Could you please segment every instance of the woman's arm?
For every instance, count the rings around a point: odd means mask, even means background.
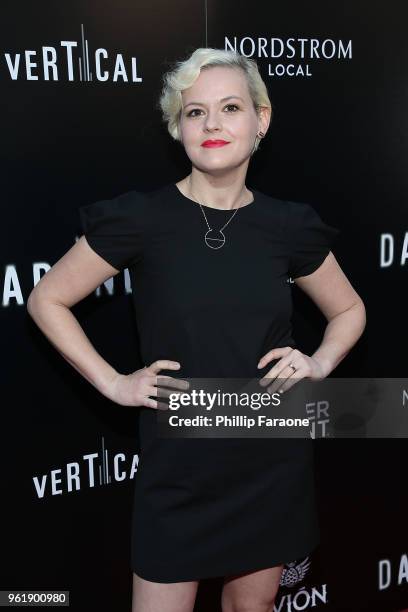
[[[70,310],[71,307],[91,293],[105,281],[119,272],[91,249],[85,238],[81,237],[77,242],[41,279],[30,293],[27,304],[27,310],[35,322],[51,343],[70,364],[99,391],[108,398],[113,399],[114,382],[120,374],[100,356],[87,337],[79,323]]]
[[[77,243],[44,275],[30,294],[27,304],[27,310],[35,322],[51,343],[72,366],[101,393],[116,403],[126,406],[142,406],[166,410],[168,405],[149,396],[159,396],[157,375],[163,370],[177,370],[181,365],[175,361],[164,359],[157,360],[145,367],[126,375],[118,373],[94,348],[77,320],[69,309],[88,295],[109,278],[120,272],[97,254],[89,245],[85,237],[81,236]],[[171,390],[161,389],[160,396],[166,396],[188,388],[188,382],[173,377],[160,375]]]
[[[263,387],[269,385],[267,391],[272,394],[277,390],[284,392],[299,380],[306,377],[316,380],[327,377],[330,373],[347,354],[363,333],[366,323],[365,308],[363,302],[350,283],[338,264],[334,254],[330,251],[323,263],[313,273],[295,278],[294,282],[315,302],[328,321],[322,342],[313,355],[309,356],[291,347],[281,347],[272,349],[262,356],[258,364],[258,368],[262,368],[274,359],[279,361],[260,379],[259,384]],[[290,363],[296,368],[295,372],[291,369]],[[269,384],[271,378],[276,380]]]
[[[326,327],[322,342],[318,348],[311,356],[320,363],[325,376],[328,376],[346,356],[362,334],[364,330],[366,322],[366,313],[363,301],[359,301],[343,312],[333,317],[329,322]]]
[[[332,252],[331,251],[320,267],[312,274],[293,280],[316,304],[328,321],[321,344],[311,357],[319,363],[326,377],[341,362],[358,340],[362,334],[366,325],[366,310],[363,302],[343,272]]]

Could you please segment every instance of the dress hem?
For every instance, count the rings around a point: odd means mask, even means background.
[[[313,546],[308,547],[306,552],[293,554],[283,560],[279,561],[274,560],[256,565],[234,568],[224,571],[220,573],[200,575],[199,577],[195,576],[186,578],[170,579],[165,580],[152,577],[148,575],[143,571],[141,572],[132,565],[132,571],[138,576],[145,580],[163,584],[167,584],[181,582],[197,581],[216,578],[243,573],[257,571],[274,567],[283,564],[283,565],[305,557],[309,555],[317,549],[320,543],[319,539]]]

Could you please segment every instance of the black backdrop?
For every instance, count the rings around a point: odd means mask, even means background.
[[[2,391],[2,543],[0,589],[69,590],[72,610],[130,610],[131,580],[129,540],[133,484],[137,471],[137,410],[114,405],[99,394],[69,366],[41,334],[26,312],[26,300],[37,280],[68,250],[80,234],[78,206],[135,188],[144,191],[187,175],[191,165],[182,148],[169,138],[157,108],[162,74],[173,60],[184,58],[198,46],[233,48],[257,60],[276,112],[267,136],[251,162],[247,184],[277,197],[310,202],[328,223],[343,230],[334,248],[336,257],[367,306],[367,326],[363,337],[335,371],[336,376],[404,377],[407,357],[404,287],[407,265],[407,136],[406,123],[407,7],[405,2],[288,2],[192,1],[74,1],[2,4],[0,73],[1,85],[2,221],[1,225],[3,378]],[[406,440],[319,440],[315,441],[322,546],[306,561],[309,569],[290,587],[282,585],[275,605],[285,611],[312,609],[399,612],[408,606],[408,570]],[[127,373],[141,366],[129,293],[127,270],[72,309],[95,346],[116,369]],[[325,320],[294,284],[295,337],[307,354],[319,344]],[[219,580],[205,580],[200,586],[196,610],[218,610]],[[382,240],[395,247],[385,266],[382,256]],[[103,48],[99,78],[95,57]]]

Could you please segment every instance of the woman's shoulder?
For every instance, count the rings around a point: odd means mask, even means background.
[[[254,189],[252,190],[257,197],[264,205],[264,206],[288,213],[304,212],[312,208],[308,203],[301,201],[297,200],[293,200],[275,195],[265,193],[265,192]]]
[[[280,215],[284,224],[287,229],[294,228],[292,229],[301,228],[311,223],[318,223],[322,221],[319,213],[316,207],[305,201],[283,198],[257,191],[258,197],[266,210],[276,212]]]
[[[287,215],[288,203],[283,199],[278,196],[266,193],[257,189],[252,189],[257,206],[253,209],[257,217],[261,219],[261,223],[269,228],[273,227],[275,231],[283,232],[287,223]]]
[[[80,214],[92,217],[110,217],[108,218],[118,217],[123,219],[130,218],[140,218],[140,216],[147,218],[151,215],[155,206],[156,197],[152,197],[152,192],[147,192],[136,189],[123,191],[109,197],[91,202],[80,207]]]

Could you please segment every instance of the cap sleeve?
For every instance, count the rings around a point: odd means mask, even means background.
[[[320,217],[313,207],[306,203],[296,202],[288,202],[289,221],[288,219],[290,248],[289,257],[289,274],[292,279],[310,274],[317,270],[326,258],[330,251],[333,244],[340,233],[339,229],[329,225],[322,221]]]
[[[143,238],[147,212],[146,205],[146,200],[143,193],[132,191],[120,195],[112,199],[102,200],[80,207],[79,214],[83,234],[91,248],[106,261],[118,270],[125,268],[141,259],[143,250]]]

